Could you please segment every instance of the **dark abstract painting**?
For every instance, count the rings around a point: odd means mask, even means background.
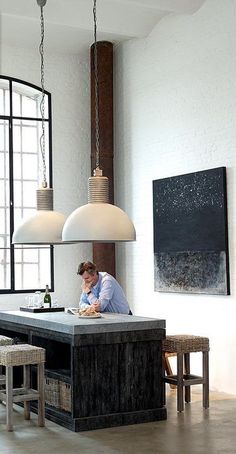
[[[225,295],[230,294],[229,283],[229,269],[227,215],[226,180],[226,167],[212,169],[168,178],[153,181],[153,208],[154,230],[154,269],[155,291],[172,292],[201,293]]]

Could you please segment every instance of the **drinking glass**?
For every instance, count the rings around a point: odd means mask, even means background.
[[[42,295],[40,291],[36,291],[34,295],[34,306],[39,308],[42,307],[43,303],[43,300]]]
[[[32,307],[34,303],[34,300],[32,295],[30,295],[26,297],[25,296],[26,304],[28,307]]]

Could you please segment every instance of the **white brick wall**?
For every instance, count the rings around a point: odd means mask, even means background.
[[[127,211],[133,219],[137,232],[137,243],[117,246],[117,269],[135,314],[166,318],[168,333],[190,333],[210,336],[211,356],[210,366],[211,388],[236,394],[236,366],[233,359],[236,355],[236,335],[235,258],[236,189],[235,185],[236,163],[236,55],[235,51],[236,33],[235,25],[236,2],[229,0],[208,0],[198,12],[191,16],[172,16],[164,18],[146,39],[130,41],[119,46],[115,51],[116,78],[115,89],[116,147],[116,198],[119,206]],[[154,292],[153,271],[152,184],[151,180],[220,166],[227,166],[229,235],[231,282],[231,296],[225,297],[220,296],[160,293]]]

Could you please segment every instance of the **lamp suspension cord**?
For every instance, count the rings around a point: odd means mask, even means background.
[[[95,133],[96,155],[96,168],[99,169],[99,163],[100,165],[99,158],[100,147],[99,138],[100,140],[99,133],[99,103],[98,82],[98,68],[97,47],[97,23],[96,4],[96,0],[94,0],[93,10],[94,26],[94,68],[95,90]]]
[[[41,41],[39,47],[39,51],[41,59],[41,84],[42,96],[40,104],[40,109],[42,121],[42,133],[40,139],[40,145],[43,167],[43,187],[45,188],[47,187],[46,174],[45,148],[45,99],[44,78],[44,34],[45,36],[44,27],[44,22],[43,7],[41,4],[40,8],[41,14],[40,12],[41,32]]]

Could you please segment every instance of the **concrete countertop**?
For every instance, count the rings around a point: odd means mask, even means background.
[[[74,335],[98,333],[130,331],[137,330],[160,329],[165,329],[165,320],[136,316],[132,316],[123,314],[103,313],[101,318],[95,319],[87,319],[80,318],[76,315],[69,314],[64,312],[42,313],[34,313],[17,310],[18,311],[0,311],[0,320],[17,324],[22,324],[31,327]]]

